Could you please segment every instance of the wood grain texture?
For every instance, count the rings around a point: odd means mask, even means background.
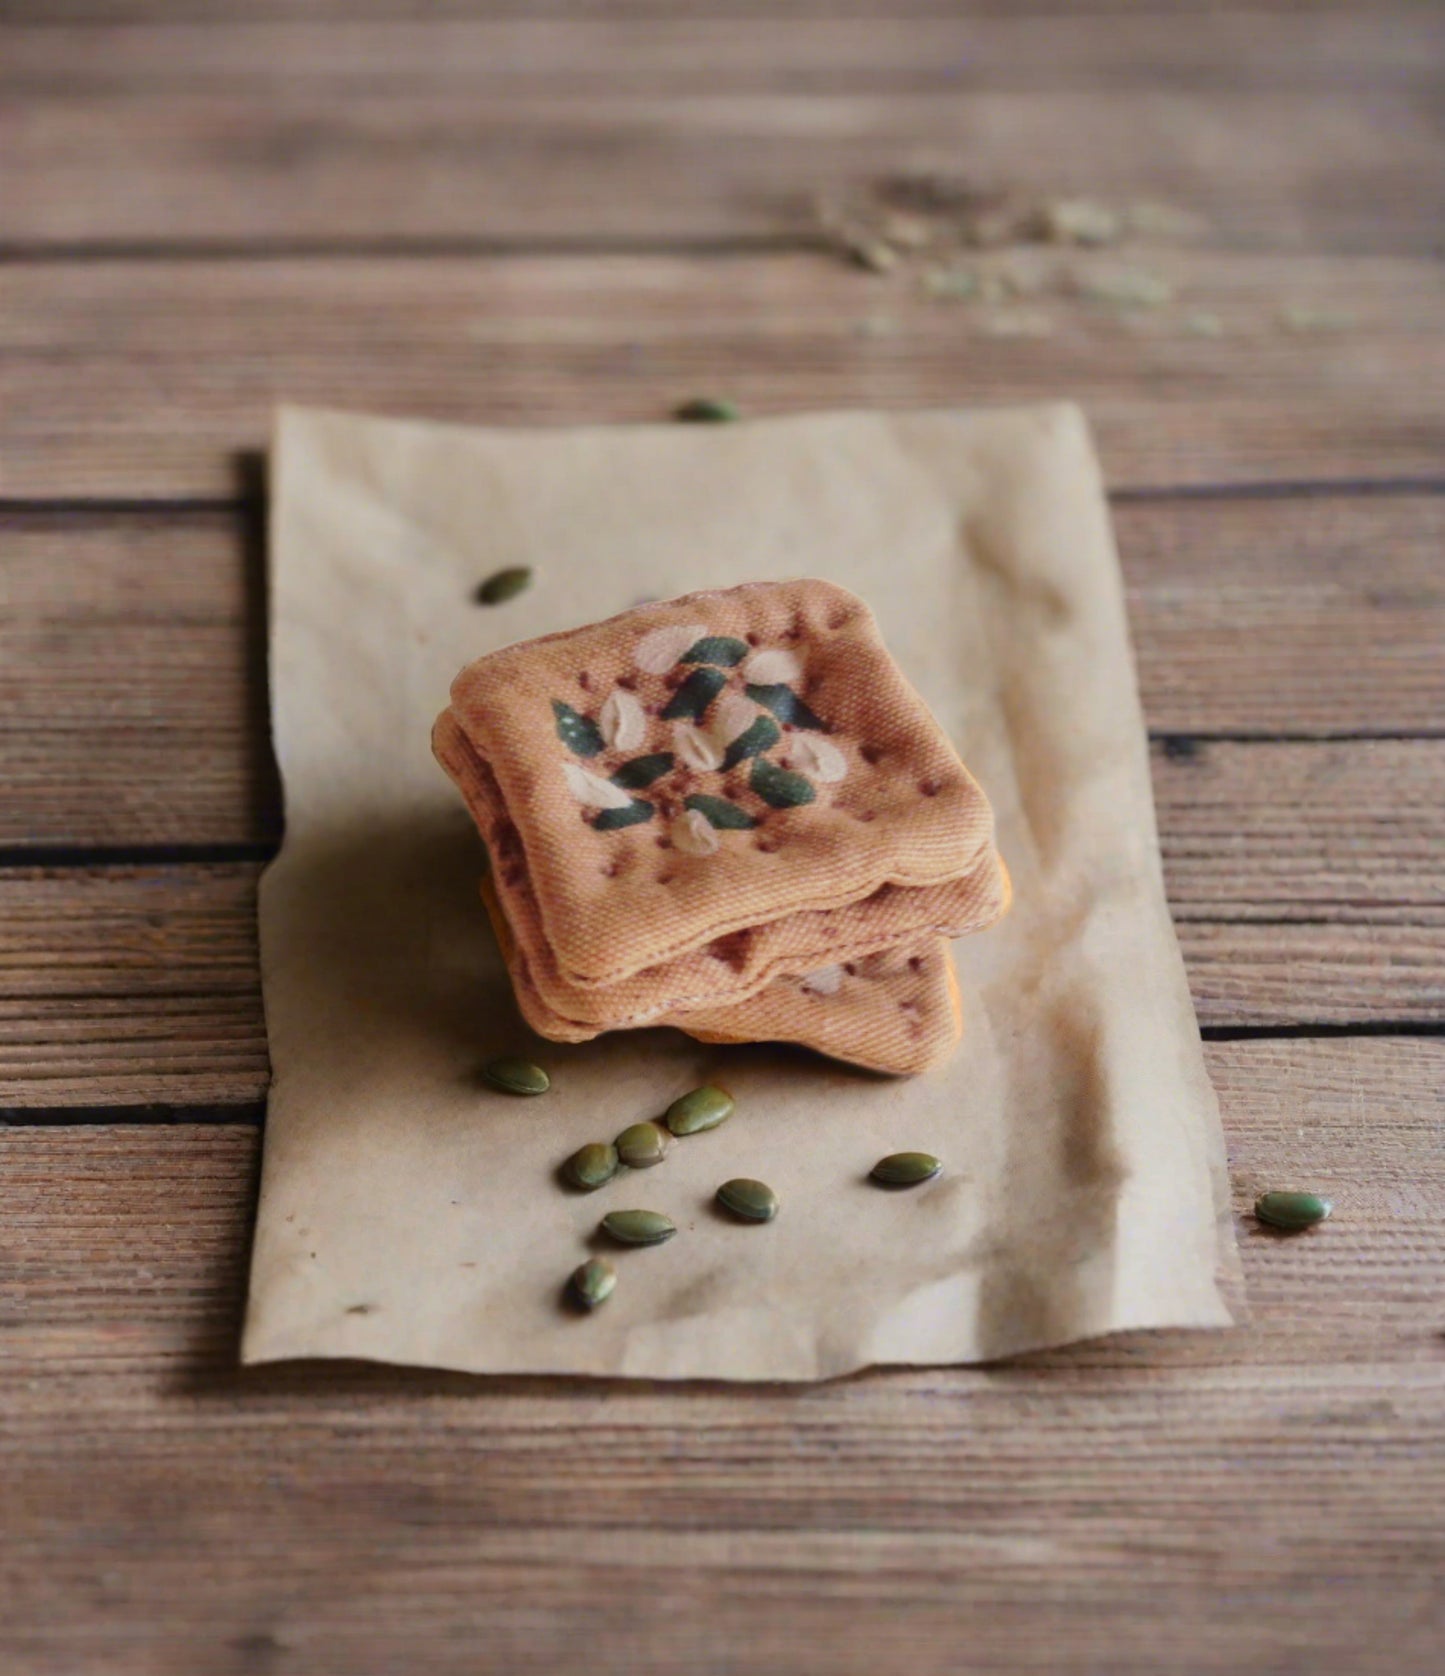
[[[1439,13],[1419,7],[1371,16],[1201,15],[1184,30],[1169,16],[982,18],[755,20],[745,32],[725,17],[477,22],[297,28],[246,19],[75,30],[18,28],[5,56],[9,132],[0,217],[9,244],[415,238],[653,242],[795,234],[808,225],[812,200],[901,170],[956,171],[1024,193],[1163,199],[1206,217],[1221,248],[1430,252],[1445,143],[1430,112],[1445,75]]]
[[[1128,1335],[992,1368],[889,1371],[798,1390],[468,1378],[341,1365],[236,1371],[233,1364],[258,1145],[254,1129],[12,1130],[1,1134],[0,1445],[6,1464],[0,1556],[8,1592],[0,1649],[15,1676],[379,1675],[392,1672],[762,1672],[769,1676],[871,1676],[879,1670],[1138,1673],[1337,1672],[1421,1676],[1439,1667],[1445,1538],[1438,1511],[1445,1484],[1445,1171],[1437,1133],[1445,1045],[1384,1040],[1212,1045],[1242,1214],[1263,1185],[1310,1184],[1336,1197],[1333,1221],[1293,1241],[1240,1225],[1253,1319],[1226,1333]]]
[[[280,795],[266,740],[263,569],[256,511],[0,514],[0,848],[265,843],[280,836]],[[1445,580],[1438,558],[1445,535],[1445,497],[1305,497],[1273,501],[1174,500],[1114,507],[1148,724],[1160,735],[1399,734],[1445,727]],[[1348,799],[1362,799],[1355,818],[1373,822],[1367,853],[1384,869],[1369,891],[1376,902],[1402,896],[1419,846],[1440,834],[1419,828],[1419,802],[1439,794],[1431,751],[1355,752],[1291,755],[1295,783],[1277,819],[1294,832],[1309,801],[1327,803],[1320,830],[1336,836]],[[1192,842],[1194,867],[1230,870],[1237,848],[1253,841],[1227,825],[1236,819],[1273,842],[1265,781],[1240,802],[1240,754],[1225,753],[1227,789],[1211,830],[1182,798],[1214,798],[1217,757],[1201,755],[1190,774],[1170,768],[1160,783],[1172,856]],[[1298,868],[1302,830],[1286,862],[1293,911],[1316,911]],[[1286,911],[1275,894],[1249,898],[1255,911]],[[1177,909],[1194,902],[1181,874]],[[1393,836],[1382,823],[1403,820]]]
[[[0,265],[0,496],[202,496],[234,493],[239,453],[264,447],[274,406],[281,400],[472,423],[539,424],[658,419],[691,394],[725,392],[752,414],[844,405],[895,407],[1079,399],[1094,422],[1111,487],[1440,475],[1445,453],[1445,295],[1433,260],[1225,255],[1178,248],[1139,263],[1121,254],[1032,249],[988,257],[975,267],[1002,274],[1031,294],[1001,306],[926,297],[915,274],[869,275],[821,253],[692,261],[678,257],[472,258]],[[1128,310],[1094,299],[1087,288],[1144,273],[1174,287],[1165,306]],[[1201,313],[1223,335],[1197,335]]]
[[[1445,740],[1354,744],[1214,744],[1183,759],[1159,752],[1155,764],[1167,876],[1200,1021],[1211,1028],[1445,1022]],[[0,871],[0,1105],[18,1110],[121,1104],[253,1104],[265,1094],[267,1063],[255,941],[255,864],[12,869]]]

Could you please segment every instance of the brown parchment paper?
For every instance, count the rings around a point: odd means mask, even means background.
[[[1017,411],[823,415],[730,425],[523,431],[471,430],[286,409],[275,432],[271,540],[271,703],[286,800],[286,843],[260,886],[261,955],[273,1074],[243,1359],[293,1357],[357,1357],[474,1370],[791,1380],[837,1375],[870,1363],[969,1362],[1130,1327],[1224,1325],[1237,1276],[1219,1122],[1161,881],[1147,758],[1107,507],[1082,415],[1055,406]],[[627,1032],[574,1048],[537,1041],[520,1025],[478,894],[479,840],[427,742],[460,665],[504,643],[607,616],[639,601],[755,577],[830,576],[872,602],[891,650],[947,727],[993,801],[1017,899],[1004,924],[956,946],[967,1021],[962,1049],[941,1071],[904,1082],[878,1078],[789,1049],[707,1047],[670,1031]],[[726,1127],[676,1144],[663,1165],[578,1196],[557,1184],[557,1164],[585,1140],[604,1139],[703,1079],[723,1081],[739,1104]],[[681,1230],[665,1248],[617,1252],[618,1291],[592,1318],[569,1314],[560,1291],[609,1207],[664,1210]],[[766,1178],[783,1200],[778,1221],[763,1229],[727,1222],[711,1206],[716,1184],[736,1174]],[[532,1054],[555,1079],[546,1098],[516,1101],[482,1089],[476,1069],[499,1050]],[[903,1147],[935,1151],[948,1172],[918,1192],[883,1193],[864,1179],[877,1156]],[[536,567],[535,587],[500,609],[468,602],[479,578],[520,563]]]

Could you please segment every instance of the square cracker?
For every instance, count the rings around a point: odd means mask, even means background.
[[[466,667],[452,684],[450,714],[494,777],[525,856],[543,939],[569,984],[604,987],[681,954],[788,914],[852,904],[888,885],[923,888],[967,877],[993,843],[993,811],[934,718],[888,654],[867,604],[833,583],[809,580],[749,584],[636,609],[600,623],[508,647]],[[755,754],[736,755],[740,740],[776,737]]]

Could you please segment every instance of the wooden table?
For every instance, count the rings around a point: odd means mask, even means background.
[[[1445,15],[1439,5],[905,0],[437,0],[7,0],[0,46],[0,1102],[0,1666],[9,1676],[445,1672],[813,1673],[1438,1671],[1445,1666],[1445,301],[1441,269]],[[692,394],[728,394],[750,411],[1079,397],[1100,435],[1127,573],[1172,901],[1226,1118],[1253,1320],[1225,1334],[1134,1336],[984,1370],[887,1371],[802,1390],[468,1379],[354,1366],[236,1371],[235,1353],[268,1073],[253,931],[255,885],[282,818],[266,742],[257,454],[279,399],[504,424],[654,418]],[[1258,1189],[1294,1183],[1332,1192],[1336,1218],[1308,1238],[1268,1238],[1246,1214]],[[1129,237],[1099,250],[1038,242],[1033,210],[1080,196],[1125,214]],[[942,260],[913,244],[974,214],[977,185],[1004,192],[1003,246]],[[894,240],[868,270],[839,247],[839,212]]]

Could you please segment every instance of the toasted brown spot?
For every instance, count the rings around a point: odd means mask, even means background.
[[[656,882],[660,885],[664,886],[673,882],[675,875],[669,872],[661,872],[656,877]]]
[[[781,847],[776,841],[759,836],[754,838],[754,849],[762,853],[769,854],[775,853]]]
[[[827,620],[827,626],[830,630],[837,631],[845,625],[848,619],[847,611],[839,609],[832,612]]]
[[[672,846],[671,839],[664,835],[659,835],[654,839],[656,846],[660,849],[670,849]]]
[[[923,965],[922,957],[914,956],[909,958],[907,964],[909,970],[915,973],[921,972]]]
[[[844,973],[850,976],[857,976],[857,967],[855,963],[851,962],[846,962],[843,966]]]
[[[941,784],[938,780],[930,778],[920,782],[918,788],[920,794],[926,797],[934,797],[941,791]]]
[[[758,646],[760,642],[760,637],[755,633],[749,632],[745,638],[748,645],[754,647]]]
[[[861,822],[870,822],[876,819],[876,811],[871,810],[857,811],[854,817]]]
[[[591,691],[591,681],[590,674],[585,670],[579,672],[577,678],[578,684],[583,691]]]
[[[875,765],[880,761],[883,754],[880,748],[872,745],[864,745],[859,747],[859,754],[863,761],[870,765]]]

